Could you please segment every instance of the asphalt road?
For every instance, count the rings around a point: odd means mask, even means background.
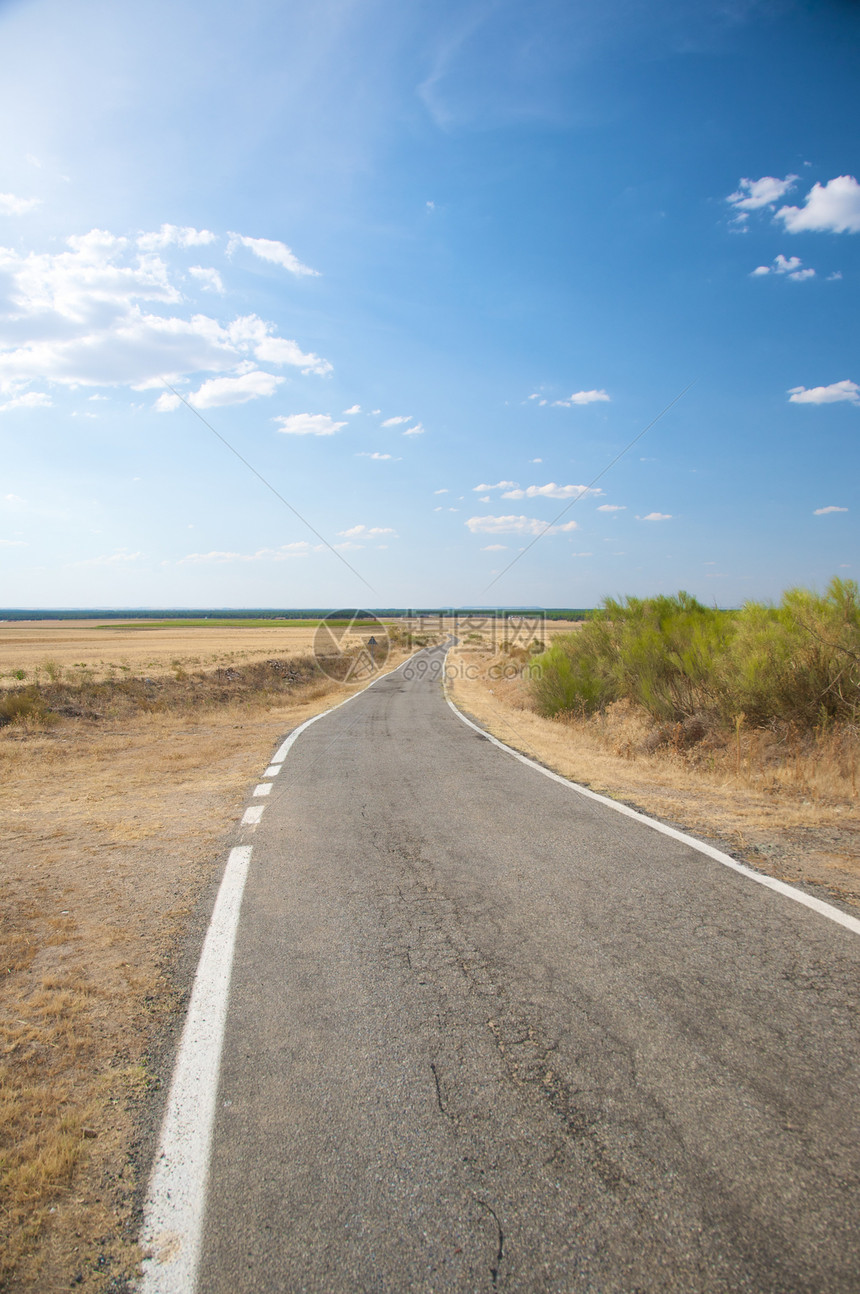
[[[442,698],[437,650],[423,678],[397,672],[302,734],[289,754],[256,831],[237,941],[213,1143],[199,1289],[204,1294],[266,1292],[521,1291],[585,1292],[738,1291],[832,1294],[860,1289],[860,1099],[858,1095],[858,935],[524,766],[463,724]]]

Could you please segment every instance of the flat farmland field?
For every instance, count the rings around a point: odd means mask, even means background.
[[[312,649],[317,620],[291,624],[181,623],[94,621],[73,621],[0,622],[0,686],[8,688],[26,682],[46,680],[60,671],[67,682],[86,675],[91,679],[103,679],[127,674],[160,675],[181,667],[186,670],[225,667],[279,656],[308,654]]]

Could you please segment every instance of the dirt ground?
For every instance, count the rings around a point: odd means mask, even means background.
[[[737,749],[732,745],[705,760],[671,747],[648,751],[648,726],[641,717],[620,708],[614,715],[585,721],[544,719],[530,709],[526,686],[520,678],[503,676],[516,671],[516,664],[484,650],[457,648],[448,657],[448,691],[457,705],[501,740],[560,773],[604,795],[619,799],[680,829],[707,840],[758,869],[785,881],[814,887],[821,897],[860,908],[860,819],[858,815],[857,734],[850,749],[823,744],[774,764],[763,760],[758,734],[741,734]]]
[[[213,896],[231,837],[251,790],[284,733],[357,690],[319,679],[301,684],[281,704],[256,706],[246,700],[177,715],[161,711],[99,721],[61,719],[48,726],[10,724],[0,730],[0,883],[4,897],[0,917],[0,1288],[4,1291],[125,1290],[139,1258],[136,1237],[151,1148],[141,1144],[168,1053],[205,920],[199,905]],[[259,630],[233,630],[218,647],[240,661],[274,653],[271,642],[259,645]],[[163,650],[189,666],[207,649],[185,654],[176,639]]]

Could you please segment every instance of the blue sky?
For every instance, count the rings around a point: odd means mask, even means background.
[[[686,590],[724,606],[857,573],[860,463],[858,17],[854,4],[780,0],[559,2],[359,0],[245,3],[0,1],[0,606],[594,605],[606,594]],[[205,427],[193,408],[311,525],[303,524]],[[690,390],[587,493],[583,491],[691,382]]]

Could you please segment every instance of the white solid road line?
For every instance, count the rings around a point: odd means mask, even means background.
[[[141,1245],[150,1256],[144,1260],[140,1294],[189,1294],[194,1289],[200,1244],[211,1134],[214,1119],[218,1073],[239,910],[252,851],[250,845],[231,849],[199,962],[177,1058],[145,1207]]]
[[[178,1051],[145,1204],[140,1244],[146,1254],[137,1288],[140,1294],[195,1294],[201,1242],[211,1142],[236,933],[252,846],[242,846],[231,849],[199,960],[186,1019]],[[374,679],[367,686],[330,709],[308,719],[287,737],[265,773],[277,772],[296,738],[311,725],[366,691],[387,674]],[[249,806],[240,822],[242,826],[258,824],[265,805]],[[409,657],[388,674],[407,664]]]
[[[610,798],[601,795],[556,773],[504,743],[466,717],[451,700],[444,683],[445,698],[453,711],[462,721],[495,745],[523,763],[581,795],[604,805],[688,846],[749,879],[781,894],[813,910],[856,934],[860,934],[860,921],[830,904],[774,878],[755,871],[715,848]]]

